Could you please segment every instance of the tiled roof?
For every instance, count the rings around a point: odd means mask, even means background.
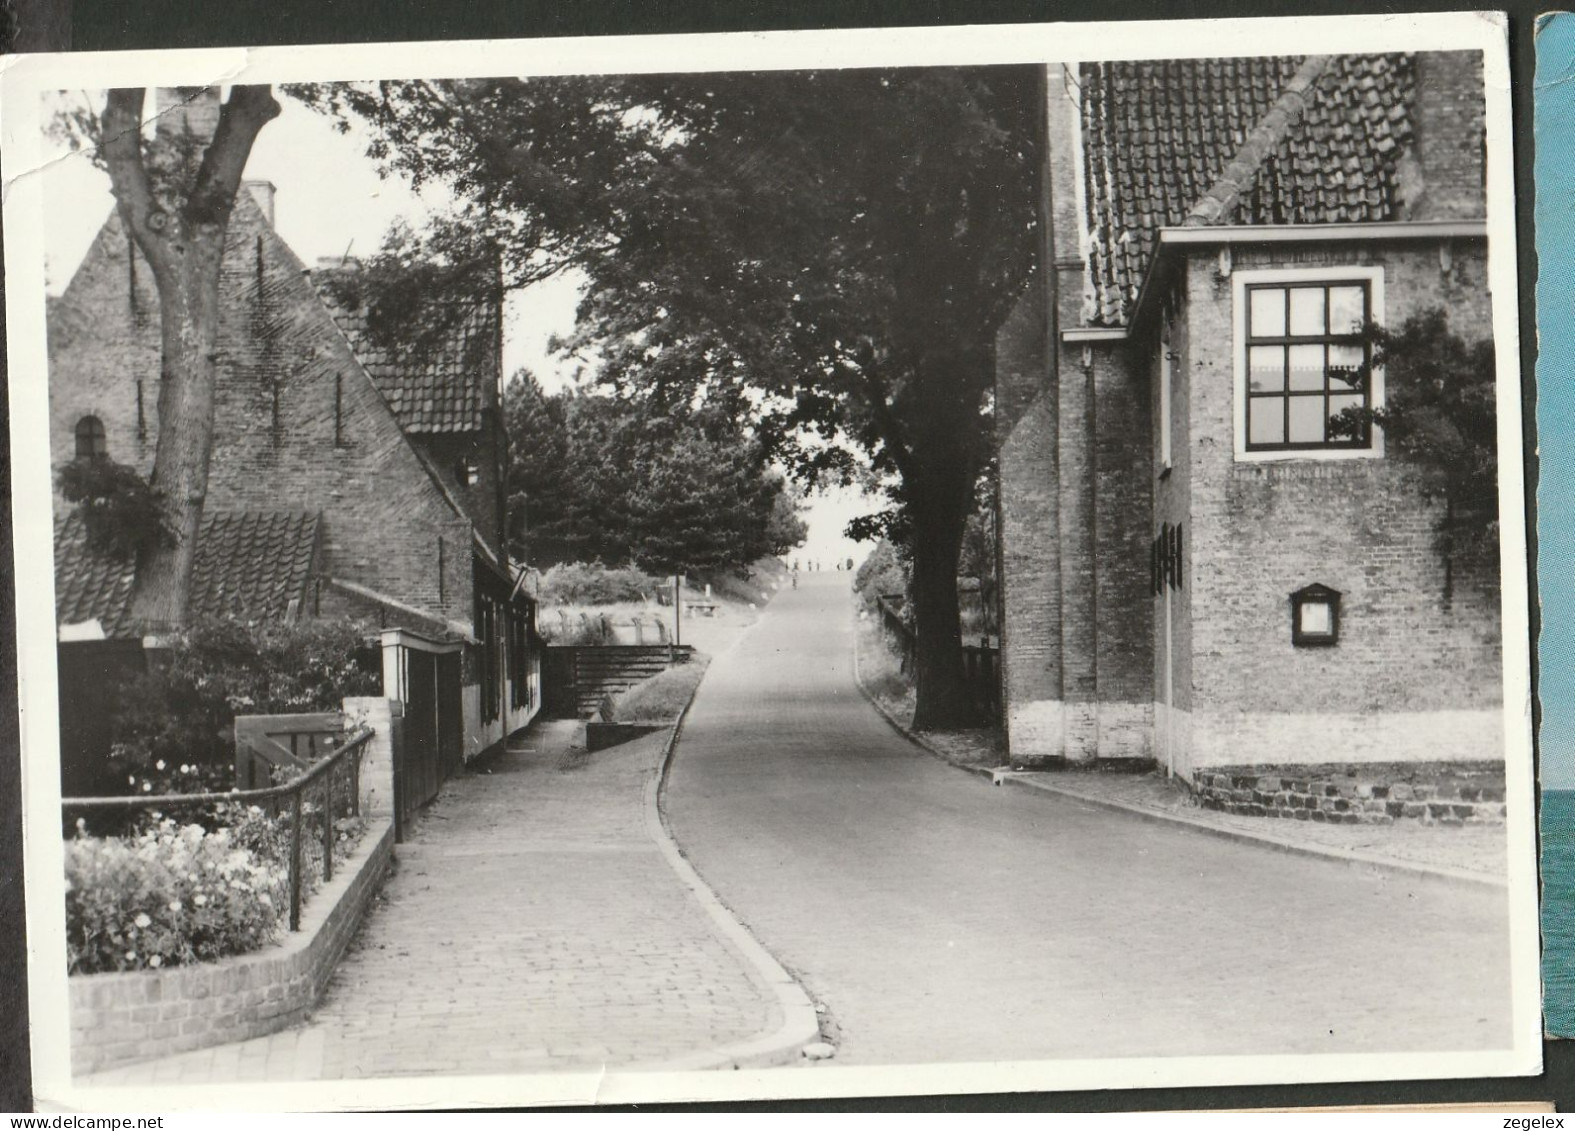
[[[281,619],[292,614],[291,602],[303,598],[315,564],[320,516],[302,512],[218,512],[204,517],[199,535],[189,610],[192,616],[237,615],[260,619]],[[134,570],[129,559],[89,548],[81,513],[75,510],[56,518],[54,550],[58,625],[98,619],[108,637],[132,635],[130,611]]]
[[[98,619],[107,637],[130,636],[129,618],[134,572],[129,559],[90,550],[87,545],[85,524],[79,511],[74,510],[55,517],[54,540],[55,584],[58,624],[75,624]]]
[[[261,619],[279,619],[291,614],[290,603],[303,597],[314,566],[320,520],[318,514],[302,512],[221,512],[204,518],[194,567],[190,611],[191,616],[244,615]]]
[[[312,272],[313,283],[356,355],[407,433],[469,432],[482,430],[488,387],[496,384],[500,328],[497,304],[483,302],[468,303],[446,328],[441,342],[416,350],[396,352],[375,341],[368,327],[365,307],[349,308],[335,293],[333,283],[354,269],[317,269]]]
[[[1189,223],[1296,224],[1395,220],[1399,212],[1399,158],[1410,138],[1411,57],[1391,54],[1300,59],[1291,57],[1092,63],[1080,67],[1087,263],[1084,321],[1096,325],[1124,325],[1149,264],[1158,228]]]

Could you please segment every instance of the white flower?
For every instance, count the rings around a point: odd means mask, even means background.
[[[151,925],[151,918],[145,913],[139,913],[134,920],[135,925],[139,928],[146,928]]]
[[[128,962],[136,960],[137,956],[135,951],[133,950],[127,952],[125,957]]]
[[[155,766],[157,770],[162,771],[166,768],[166,763],[161,759],[155,762]]]
[[[162,957],[155,955],[148,960],[151,967],[157,968],[162,965]]]
[[[173,912],[178,912],[182,910],[182,903],[178,900],[173,900],[168,904],[168,909]]]
[[[207,901],[206,895],[198,893],[194,898],[194,904],[199,907],[205,905]]]
[[[135,775],[128,775],[128,784],[135,784],[136,780]]]
[[[142,787],[144,792],[151,792],[151,782],[144,782]]]

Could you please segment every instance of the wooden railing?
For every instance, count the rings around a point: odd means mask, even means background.
[[[977,644],[962,643],[961,649],[965,681],[977,707],[988,719],[999,720],[1001,713],[1001,687],[1000,654],[998,643],[989,637],[979,637]],[[900,595],[881,595],[876,600],[882,627],[892,648],[900,658],[902,671],[911,678],[915,672],[916,633],[904,618],[902,608],[904,600]]]
[[[62,799],[62,810],[69,827],[72,817],[112,816],[127,822],[142,814],[257,806],[289,824],[289,929],[299,931],[304,876],[307,866],[319,870],[324,882],[332,879],[336,816],[360,814],[360,760],[374,732],[364,728],[347,735],[333,753],[282,784],[259,789],[235,790],[225,793],[177,794]],[[306,836],[305,820],[308,815],[318,823],[311,838]],[[317,858],[309,861],[305,856],[308,839]]]

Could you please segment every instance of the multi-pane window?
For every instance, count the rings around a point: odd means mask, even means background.
[[[107,441],[105,427],[98,417],[90,415],[79,419],[75,427],[75,455],[77,459],[101,459],[107,457]]]
[[[1252,285],[1246,286],[1246,447],[1248,451],[1288,451],[1308,449],[1369,449],[1371,434],[1364,427],[1355,437],[1331,433],[1330,420],[1348,409],[1371,406],[1371,388],[1367,376],[1371,353],[1362,331],[1373,315],[1371,290],[1367,281],[1339,281]]]

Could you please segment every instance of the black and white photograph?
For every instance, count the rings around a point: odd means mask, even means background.
[[[19,56],[0,75],[7,321],[34,1093],[47,1110],[297,1110],[712,1101],[1533,1075],[1542,1067],[1530,642],[1506,20],[1501,14],[1020,25]]]

